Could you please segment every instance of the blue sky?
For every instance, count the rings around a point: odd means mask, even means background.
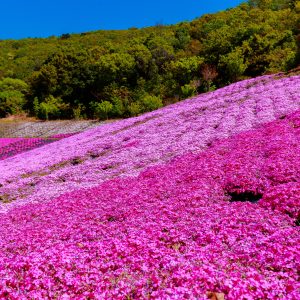
[[[188,21],[200,16],[205,13],[210,13],[214,12],[235,6],[244,1],[240,0],[219,1],[213,0],[184,0],[180,1],[174,0],[159,0],[145,1],[129,0],[125,1],[117,0],[29,0],[15,0],[13,1],[1,1],[0,35],[0,39],[18,39],[28,37],[47,37],[53,35],[60,35],[64,33],[77,33],[102,29],[126,29],[132,27],[144,27],[159,24],[173,24],[182,21]]]

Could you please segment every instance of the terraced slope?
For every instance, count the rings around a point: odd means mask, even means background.
[[[138,175],[145,167],[168,161],[173,157],[189,152],[198,152],[209,146],[215,141],[252,128],[277,118],[281,118],[300,107],[299,89],[300,85],[300,76],[278,79],[274,80],[270,75],[259,78],[243,81],[224,88],[138,117],[104,125],[74,136],[0,162],[0,194],[6,203],[1,205],[1,211],[7,211],[11,207],[20,203],[33,202],[40,202],[79,188],[95,186],[106,180],[119,176],[129,176]]]
[[[300,215],[300,110],[297,112],[252,130],[216,142],[206,151],[181,155],[170,162],[149,168],[136,177],[109,180],[94,188],[74,191],[47,202],[24,205],[2,215],[0,221],[0,298],[5,299],[227,299],[300,299],[300,229],[299,225]]]
[[[22,137],[26,138],[47,137],[62,134],[71,134],[77,132],[81,132],[88,129],[98,126],[104,122],[92,121],[55,121],[46,121],[48,122],[40,121],[0,121],[0,138],[18,138]]]
[[[72,134],[61,134],[46,138],[0,138],[0,160],[3,160],[21,153],[28,151],[59,140],[74,135]]]

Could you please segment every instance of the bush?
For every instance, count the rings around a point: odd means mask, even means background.
[[[27,93],[28,89],[28,85],[23,81],[19,79],[8,78],[4,78],[4,79],[0,81],[0,117],[4,117],[9,114],[18,114],[23,112],[24,105],[26,104],[25,94]]]
[[[50,119],[48,118],[58,118],[64,110],[65,110],[69,107],[59,98],[55,98],[55,97],[51,95],[44,100],[46,101],[41,102],[39,105],[38,111],[38,115],[41,119],[48,120]],[[37,109],[37,105],[36,108],[34,109]]]
[[[94,112],[94,114],[97,118],[102,119],[108,119],[109,114],[112,112],[113,108],[113,104],[108,101],[104,101],[100,102],[93,102],[91,103],[91,107]]]
[[[140,102],[141,102],[141,108],[142,112],[146,112],[155,110],[163,106],[163,103],[161,98],[156,96],[146,95],[146,96],[142,98]]]
[[[195,87],[189,84],[185,84],[184,86],[181,86],[181,91],[183,98],[188,98],[194,96],[196,93],[196,91]]]
[[[226,55],[222,55],[220,59],[220,66],[225,69],[228,77],[230,81],[235,81],[239,79],[241,75],[243,75],[247,67],[247,63],[246,65],[245,62],[244,56],[241,49],[238,48],[233,51],[229,53]]]
[[[128,106],[128,110],[130,114],[130,116],[136,116],[143,111],[142,110],[142,109],[139,103],[135,102],[133,102]]]
[[[24,95],[19,91],[2,91],[4,92],[0,92],[0,117],[4,117],[8,115],[13,115],[18,114],[23,112],[23,108],[26,102]]]
[[[24,94],[27,93],[28,89],[28,85],[23,81],[19,79],[7,78],[5,78],[0,81],[0,90],[1,92],[6,91],[18,91]]]
[[[78,104],[77,107],[73,108],[72,111],[73,112],[73,116],[76,120],[80,120],[83,117],[82,114],[85,109],[86,108],[82,105],[84,104]]]
[[[118,96],[114,96],[112,99],[113,107],[112,111],[112,115],[116,117],[124,117],[126,109],[125,105],[128,101],[127,99],[123,100],[119,97]]]

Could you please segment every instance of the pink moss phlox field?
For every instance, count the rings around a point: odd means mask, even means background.
[[[75,134],[59,134],[46,138],[0,138],[0,160],[3,160],[7,158],[42,146],[59,140],[73,135]]]
[[[0,138],[0,150],[3,146],[4,147],[12,143],[14,143],[22,139],[23,138]]]
[[[225,138],[237,133],[254,128],[261,124],[280,118],[300,108],[300,76],[289,77],[276,80],[271,76],[264,76],[255,79],[251,79],[236,83],[222,89],[187,100],[138,117],[103,125],[98,127],[43,147],[26,152],[0,162],[0,194],[14,195],[14,201],[9,204],[1,205],[0,210],[4,212],[21,203],[40,202],[76,189],[95,186],[104,181],[119,176],[136,176],[148,166],[154,165],[169,161],[173,157],[190,152],[196,153],[203,150],[217,140]]]
[[[245,299],[280,299],[295,300],[300,298],[300,230],[296,223],[299,210],[300,178],[300,111],[257,128],[216,142],[209,149],[197,154],[189,153],[173,159],[168,163],[150,167],[140,173],[138,177],[118,178],[107,181],[96,187],[70,192],[50,201],[17,207],[2,215],[0,221],[0,298],[7,299],[207,299],[207,292],[223,293],[228,300]],[[233,192],[259,194],[263,197],[257,202],[233,202],[230,196]]]

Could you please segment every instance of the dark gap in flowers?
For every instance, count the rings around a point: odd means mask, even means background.
[[[58,181],[61,182],[66,182],[66,178],[62,176],[58,178]]]
[[[256,193],[252,191],[243,191],[245,192],[233,191],[234,192],[227,191],[226,193],[230,198],[229,202],[246,202],[257,203],[263,196],[264,195],[260,193]]]
[[[0,195],[0,202],[5,203],[3,204],[9,203],[15,200],[15,198],[11,198],[8,194],[4,194]]]
[[[98,158],[100,155],[97,153],[91,153],[90,156],[92,159]]]
[[[84,161],[80,158],[75,158],[71,160],[71,164],[74,166],[75,165],[77,165],[83,162]]]
[[[298,219],[297,218],[295,222],[296,226],[300,226],[300,217]]]

